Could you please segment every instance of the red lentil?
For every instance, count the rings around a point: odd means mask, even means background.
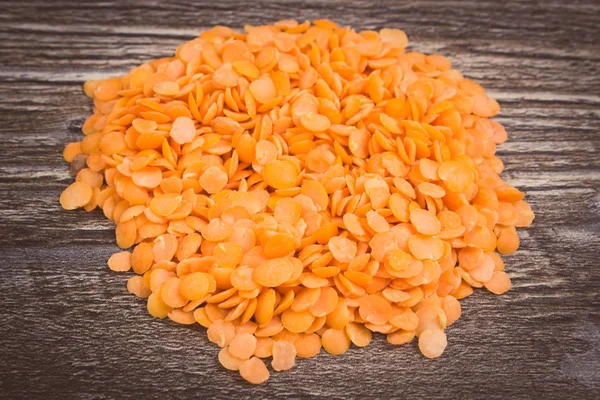
[[[389,343],[401,346],[417,336],[419,349],[428,358],[440,357],[448,343],[444,330],[461,316],[460,300],[481,286],[498,295],[510,289],[510,279],[500,255],[515,253],[520,243],[516,228],[530,226],[535,216],[520,191],[501,180],[502,162],[494,155],[496,146],[507,140],[505,128],[490,119],[501,109],[479,84],[463,77],[444,56],[406,52],[407,34],[397,29],[357,32],[325,20],[301,23],[289,20],[262,27],[247,26],[244,35],[219,26],[180,46],[175,56],[147,62],[121,77],[85,82],[84,92],[94,100],[95,112],[83,125],[84,139],[65,146],[63,156],[76,180],[59,197],[64,210],[101,208],[105,216],[116,223],[116,244],[123,249],[108,258],[109,269],[136,273],[127,282],[128,292],[147,300],[148,311],[153,317],[206,327],[209,340],[221,347],[219,362],[255,385],[265,382],[270,374],[262,358],[274,357],[270,365],[277,371],[292,369],[297,357],[314,357],[324,348],[329,354],[343,354],[351,345],[368,346],[374,332],[386,334]]]

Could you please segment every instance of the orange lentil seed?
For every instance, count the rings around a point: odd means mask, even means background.
[[[275,342],[272,338],[266,337],[268,338],[257,338],[257,343],[254,354],[256,357],[263,358],[267,358],[272,356],[273,352],[273,347]]]
[[[359,347],[364,347],[368,345],[371,341],[372,335],[371,331],[362,324],[351,322],[346,327],[346,332],[348,336],[353,344]]]
[[[254,335],[247,333],[241,333],[232,338],[229,344],[229,352],[234,356],[241,359],[249,359],[253,355],[256,348],[257,339]]]
[[[270,375],[269,371],[264,363],[261,359],[256,357],[253,357],[239,366],[240,375],[247,381],[253,384],[261,384],[265,382],[269,379]]]
[[[60,202],[62,207],[66,210],[72,210],[77,208],[82,207],[89,203],[92,197],[93,193],[92,187],[85,183],[81,182],[74,182],[66,189],[62,193],[60,197]]]
[[[123,251],[121,252],[115,253],[109,258],[108,263],[109,268],[114,271],[119,272],[128,272],[131,268],[131,253],[127,251]]]
[[[320,352],[322,345],[321,338],[317,334],[313,333],[309,333],[305,334],[301,334],[298,339],[294,343],[296,350],[297,356],[301,358],[311,358],[315,356]]]
[[[132,276],[127,283],[127,289],[129,293],[131,293],[140,298],[148,298],[152,292],[151,290],[144,285],[142,276]]]
[[[223,367],[229,370],[236,371],[240,370],[241,365],[244,364],[247,360],[240,359],[231,355],[228,348],[224,346],[219,353],[218,357],[219,361]]]
[[[297,351],[294,344],[284,341],[276,341],[273,345],[272,353],[273,359],[271,365],[275,371],[283,371],[291,369],[294,366],[297,353]]]
[[[446,335],[443,330],[437,329],[427,329],[420,334],[419,341],[419,348],[422,354],[428,358],[436,358],[441,356],[447,345],[447,340]]]
[[[351,343],[350,339],[344,330],[328,329],[323,332],[322,337],[322,345],[325,350],[330,354],[337,355],[345,353],[349,348]]]

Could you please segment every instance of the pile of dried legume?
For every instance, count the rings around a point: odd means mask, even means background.
[[[522,193],[498,177],[504,166],[494,151],[507,137],[503,126],[488,119],[499,111],[498,103],[487,96],[480,85],[463,77],[444,56],[405,52],[407,36],[398,29],[356,32],[323,19],[313,22],[279,21],[272,26],[246,27],[244,34],[219,26],[180,46],[175,56],[151,61],[120,77],[85,83],[84,90],[94,100],[95,112],[83,125],[84,140],[66,145],[64,155],[77,179],[59,198],[64,209],[101,209],[116,225],[116,243],[125,250],[110,257],[107,264],[113,271],[135,271],[127,285],[129,292],[146,299],[151,316],[207,327],[208,339],[220,346],[219,360],[226,369],[238,370],[243,378],[258,385],[270,376],[263,359],[272,357],[271,366],[276,372],[292,368],[296,357],[314,357],[323,348],[331,354],[342,354],[353,344],[360,347],[370,344],[372,332],[384,333],[391,344],[405,344],[417,336],[419,349],[428,358],[440,357],[447,344],[444,330],[461,316],[460,300],[482,286],[499,295],[511,287],[499,254],[510,254],[520,246],[516,228],[530,225],[534,217]]]

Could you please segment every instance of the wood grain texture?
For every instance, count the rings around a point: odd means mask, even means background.
[[[0,327],[0,397],[5,398],[332,398],[414,398],[499,399],[528,398],[593,399],[600,393],[600,238],[600,6],[594,1],[501,2],[495,1],[285,1],[119,1],[0,1],[0,138],[3,150],[0,154],[0,288],[4,313]],[[83,80],[120,74],[146,60],[172,54],[177,45],[216,23],[236,27],[284,19],[330,18],[357,28],[401,27],[408,33],[413,50],[446,54],[465,75],[482,83],[504,107],[497,119],[508,128],[509,141],[498,148],[506,167],[503,177],[524,191],[537,216],[533,227],[520,231],[521,249],[505,259],[514,286],[505,296],[494,296],[482,290],[462,302],[464,316],[448,330],[449,346],[441,359],[427,360],[419,354],[416,344],[393,348],[379,336],[371,346],[334,357],[322,353],[314,359],[299,361],[293,371],[274,375],[266,385],[251,388],[236,374],[219,368],[216,347],[208,342],[201,327],[183,327],[148,317],[143,302],[125,293],[126,276],[110,272],[104,262],[115,249],[113,226],[98,212],[62,212],[57,201],[60,192],[71,180],[61,154],[64,143],[80,138],[80,127],[92,108],[80,89]]]

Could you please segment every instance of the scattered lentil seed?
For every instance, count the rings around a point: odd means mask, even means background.
[[[247,381],[253,384],[259,384],[263,383],[269,379],[270,375],[269,371],[264,363],[261,359],[256,357],[252,357],[252,358],[246,361],[241,365],[239,367],[240,375]]]
[[[222,320],[217,320],[212,323],[208,329],[207,334],[210,341],[216,344],[220,347],[223,348],[229,345],[234,338],[236,333],[235,327],[231,322]]]
[[[273,352],[273,348],[275,341],[270,338],[266,338],[257,338],[257,343],[254,354],[256,357],[263,358],[267,358],[272,356]]]
[[[109,258],[108,263],[109,268],[114,271],[119,272],[128,272],[131,268],[131,253],[127,251],[123,251],[121,252],[115,253]]]
[[[429,358],[436,358],[441,356],[447,345],[447,341],[445,332],[440,329],[427,329],[420,334],[419,341],[419,349],[423,355]]]
[[[229,370],[236,371],[240,370],[240,368],[246,361],[246,360],[235,357],[230,353],[228,348],[224,346],[219,353],[218,357],[219,361],[223,367]]]
[[[337,355],[345,353],[349,348],[351,343],[350,339],[344,330],[331,329],[327,329],[321,334],[322,340],[322,345],[325,350],[330,354]]]
[[[104,215],[116,223],[116,243],[124,250],[111,255],[107,265],[114,271],[137,273],[127,281],[128,292],[147,300],[148,311],[153,317],[206,327],[209,340],[220,346],[219,363],[256,385],[269,379],[269,371],[261,358],[273,357],[272,368],[278,371],[292,368],[297,357],[313,357],[324,347],[330,354],[342,354],[352,345],[367,346],[374,332],[385,333],[390,344],[401,345],[419,336],[419,349],[428,358],[440,357],[447,344],[445,329],[461,316],[460,300],[481,286],[498,295],[511,288],[500,254],[512,254],[520,246],[516,228],[530,226],[535,216],[520,191],[501,181],[502,162],[494,155],[496,146],[508,138],[502,125],[488,119],[499,113],[499,106],[479,84],[464,78],[444,56],[405,52],[408,36],[399,29],[357,32],[326,20],[302,23],[288,20],[261,27],[247,26],[244,35],[220,26],[179,47],[174,57],[148,62],[121,77],[85,82],[84,92],[94,100],[94,114],[82,125],[83,141],[66,144],[63,156],[76,180],[59,197],[65,210],[102,208]]]
[[[93,192],[92,188],[87,184],[83,182],[74,182],[66,189],[62,193],[60,197],[60,202],[62,206],[65,210],[72,210],[77,208],[82,207],[89,203],[92,198]]]
[[[297,352],[294,344],[284,341],[278,341],[273,344],[272,354],[273,358],[272,365],[273,369],[277,371],[282,371],[291,369],[294,365]]]
[[[370,342],[372,338],[372,334],[370,330],[365,327],[365,325],[353,322],[351,322],[346,325],[345,329],[348,336],[352,343],[359,347],[363,347],[367,346]]]
[[[298,357],[303,358],[311,358],[315,356],[320,352],[322,345],[321,339],[318,334],[314,333],[299,334],[301,335],[299,337],[294,343]]]
[[[238,358],[243,359],[249,359],[253,355],[256,348],[257,339],[254,335],[247,333],[240,333],[233,338],[229,344],[229,350],[230,354]]]
[[[143,282],[143,277],[135,275],[130,278],[127,283],[127,288],[128,292],[133,294],[138,297],[143,298],[148,298],[152,292],[150,289],[145,286]]]
[[[489,281],[485,282],[484,285],[489,291],[497,295],[505,293],[510,287],[511,283],[510,279],[507,274],[503,271],[495,271],[492,275]]]

